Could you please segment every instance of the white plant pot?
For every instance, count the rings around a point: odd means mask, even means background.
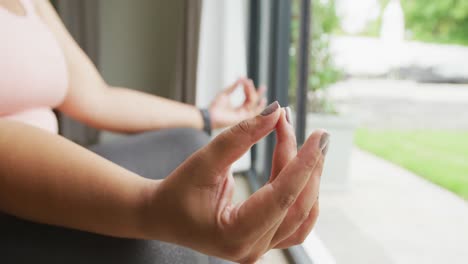
[[[330,143],[327,155],[325,161],[324,169],[321,182],[321,188],[327,190],[343,190],[347,189],[349,180],[349,169],[350,161],[353,145],[354,132],[356,127],[356,123],[352,118],[344,116],[307,113],[306,136],[310,135],[314,130],[321,128],[327,130],[330,135]]]

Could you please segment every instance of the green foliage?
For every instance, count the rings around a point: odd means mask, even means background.
[[[382,24],[382,18],[384,9],[390,1],[391,0],[378,0],[380,7],[380,11],[379,15],[375,20],[371,21],[369,21],[364,30],[357,35],[375,37],[379,37],[380,35],[380,31]]]
[[[339,20],[335,12],[335,4],[334,0],[330,0],[327,4],[320,1],[314,1],[313,7],[312,40],[310,50],[310,57],[311,65],[310,70],[309,87],[312,91],[316,91],[325,87],[337,81],[339,77],[339,72],[332,66],[332,55],[329,48],[330,44],[330,35],[332,32],[338,25]]]
[[[330,51],[330,34],[338,28],[339,23],[339,19],[336,13],[335,0],[314,0],[312,9],[311,34],[309,68],[308,90],[312,92],[309,101],[309,110],[316,112],[334,112],[333,106],[326,98],[324,91],[329,85],[334,83],[341,78],[341,71],[335,68],[332,62],[332,55]],[[292,44],[291,48],[294,52],[298,46],[300,23],[299,11],[300,5],[299,0],[293,1],[292,16]],[[292,53],[290,61],[290,86],[290,100],[295,100],[297,83],[297,53]]]
[[[428,42],[468,45],[468,0],[435,0],[431,1],[423,0],[400,0],[403,10],[405,18],[405,26],[413,39]],[[390,0],[378,0],[381,8],[380,16],[375,20],[369,22],[364,30],[357,35],[378,37],[380,34],[380,30],[383,12]]]
[[[406,131],[396,130],[392,131],[384,130],[357,129],[355,141],[359,147],[398,165],[403,167],[424,178],[440,186],[449,190],[463,198],[468,200],[468,132],[452,131]]]
[[[402,6],[404,11],[406,23],[406,28],[412,32],[414,38],[419,40],[445,43],[468,44],[468,0],[436,0],[432,1],[422,0],[402,0]]]

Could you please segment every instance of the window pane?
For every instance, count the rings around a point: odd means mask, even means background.
[[[466,207],[468,196],[468,83],[467,63],[468,53],[468,6],[459,1],[379,0],[354,1],[340,0],[314,0],[308,90],[307,135],[318,128],[325,128],[332,135],[321,182],[320,201],[320,218],[314,230],[317,236],[308,238],[304,245],[312,255],[320,255],[317,241],[321,241],[323,247],[337,263],[392,263],[397,259],[402,262],[439,262],[462,263],[468,256],[462,245],[468,244],[468,237],[458,235],[468,231],[468,211]],[[296,36],[297,0],[293,0],[292,46],[291,59],[295,59]],[[291,62],[291,78],[290,97],[294,98],[296,63]],[[433,244],[426,241],[444,241]]]

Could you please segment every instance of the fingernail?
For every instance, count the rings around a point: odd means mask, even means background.
[[[290,107],[288,106],[289,107],[285,107],[284,106],[286,119],[290,125],[294,125],[292,123],[292,115]]]
[[[325,156],[327,154],[328,148],[329,139],[329,135],[326,131],[325,133],[323,133],[320,139],[320,141],[319,146],[321,150],[323,155]]]
[[[269,115],[274,112],[279,108],[279,103],[276,101],[266,107],[261,113],[262,116],[266,116]]]

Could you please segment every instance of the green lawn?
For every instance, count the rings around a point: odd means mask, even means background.
[[[355,140],[357,146],[376,155],[401,166],[428,180],[449,190],[468,200],[468,132],[442,131],[407,131],[373,130],[361,128],[357,130]]]

